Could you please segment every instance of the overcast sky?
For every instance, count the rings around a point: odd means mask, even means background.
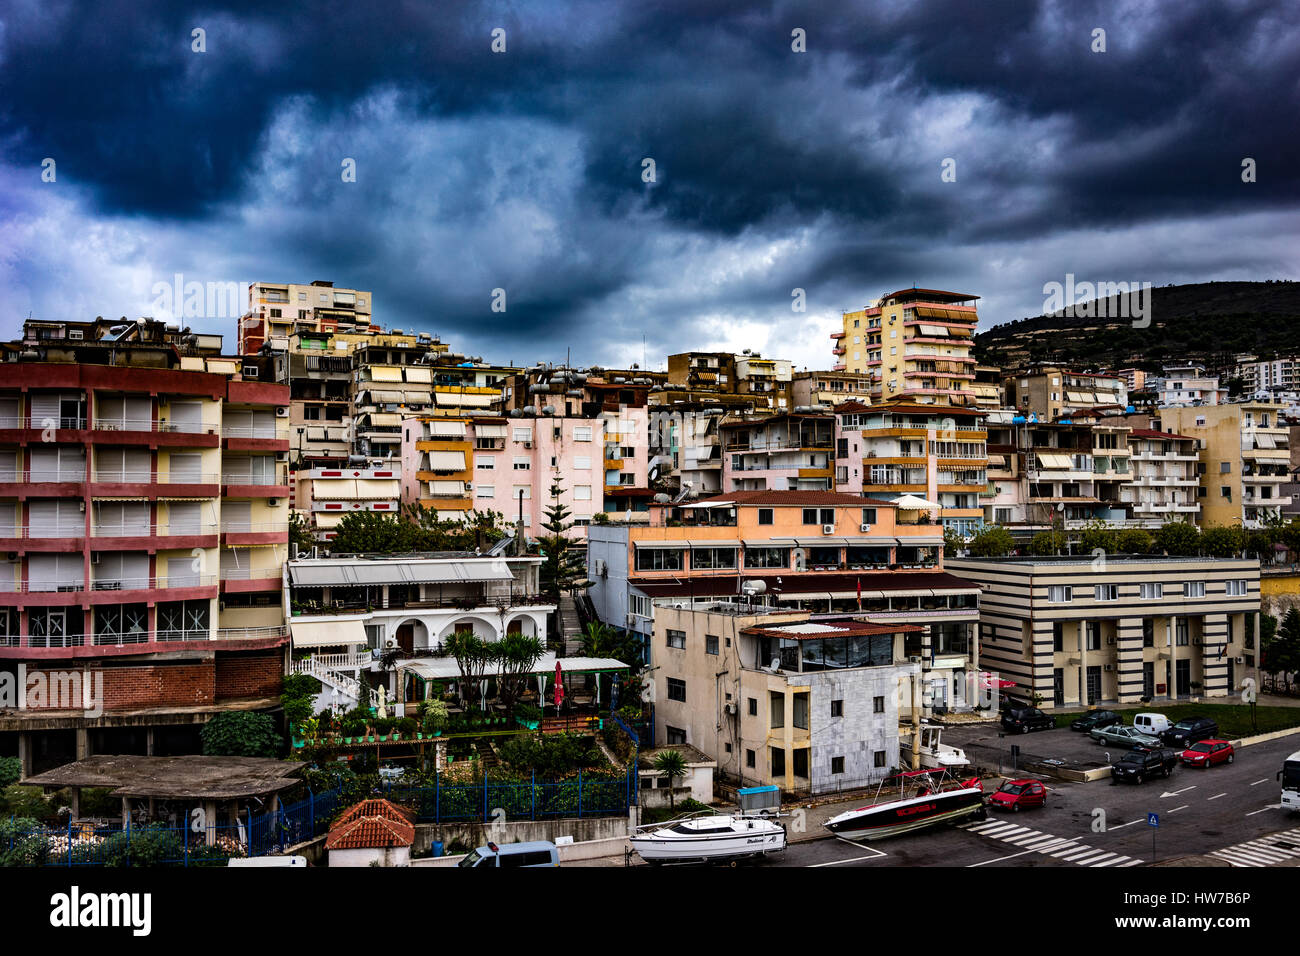
[[[5,338],[24,320],[163,315],[155,282],[328,281],[373,291],[375,319],[385,326],[436,332],[460,351],[514,364],[560,359],[618,365],[642,360],[642,337],[652,369],[671,351],[748,347],[810,367],[827,367],[840,311],[912,284],[978,294],[983,327],[1042,312],[1045,283],[1066,279],[1168,283],[1300,276],[1300,4],[1255,2],[1008,2],[706,3],[701,0],[471,3],[147,3],[5,0],[0,6],[0,288]],[[233,338],[234,318],[207,314],[184,323]],[[492,312],[493,289],[505,289],[505,313]],[[793,289],[805,290],[806,312],[792,311]],[[1254,159],[1257,182],[1243,183],[1244,159]],[[504,30],[505,52],[493,52],[493,30]],[[344,182],[344,161],[355,162],[355,182]]]

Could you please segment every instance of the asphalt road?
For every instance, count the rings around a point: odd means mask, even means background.
[[[1281,837],[1265,843],[1241,847],[1259,839],[1300,828],[1300,816],[1282,812],[1278,806],[1279,786],[1275,778],[1283,759],[1297,749],[1297,739],[1292,737],[1240,749],[1235,763],[1201,770],[1179,766],[1168,779],[1158,778],[1142,784],[1073,783],[1045,780],[1050,790],[1047,806],[1021,813],[990,813],[988,821],[956,827],[944,827],[860,845],[833,838],[792,842],[786,852],[765,865],[786,866],[1067,866],[1124,867],[1152,862],[1152,828],[1147,826],[1147,813],[1159,813],[1154,859],[1159,860],[1223,851],[1219,858],[1238,864],[1300,865],[1300,832],[1292,843]],[[1026,735],[1030,741],[1068,731]],[[1105,832],[1094,831],[1094,821],[1104,820]],[[1045,752],[1034,740],[1034,752]]]

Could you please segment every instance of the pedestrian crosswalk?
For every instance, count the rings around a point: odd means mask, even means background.
[[[1261,867],[1278,865],[1290,861],[1300,860],[1300,828],[1288,831],[1274,834],[1210,852],[1209,856],[1224,860],[1237,867]]]
[[[1142,861],[1129,856],[1108,852],[1075,840],[1055,836],[1051,834],[999,820],[987,820],[960,825],[960,829],[1022,848],[1026,851],[1033,851],[1073,864],[1092,867],[1130,867],[1139,865]]]

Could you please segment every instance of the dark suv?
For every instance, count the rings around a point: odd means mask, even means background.
[[[1019,708],[1005,711],[1001,716],[1001,727],[1008,732],[1021,733],[1027,733],[1031,730],[1046,729],[1052,729],[1056,726],[1054,717],[1034,708]]]
[[[1112,767],[1112,784],[1124,781],[1140,783],[1155,776],[1168,777],[1179,762],[1179,752],[1168,748],[1153,747],[1134,749],[1120,758]]]
[[[1123,722],[1121,715],[1113,711],[1107,710],[1096,710],[1088,713],[1072,721],[1069,726],[1072,731],[1089,732],[1094,729],[1109,727]]]
[[[1213,719],[1205,717],[1191,717],[1180,720],[1159,735],[1162,743],[1180,750],[1185,749],[1192,744],[1203,740],[1217,737],[1219,733],[1218,725]]]

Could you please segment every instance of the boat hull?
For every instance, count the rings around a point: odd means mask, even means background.
[[[880,804],[841,814],[824,824],[825,828],[835,835],[849,839],[881,839],[939,824],[951,822],[984,812],[983,791],[978,788],[965,788]]]
[[[741,858],[782,851],[786,848],[786,833],[782,828],[769,831],[692,836],[674,834],[670,836],[658,835],[653,832],[632,837],[629,842],[634,850],[647,862],[691,862]]]

